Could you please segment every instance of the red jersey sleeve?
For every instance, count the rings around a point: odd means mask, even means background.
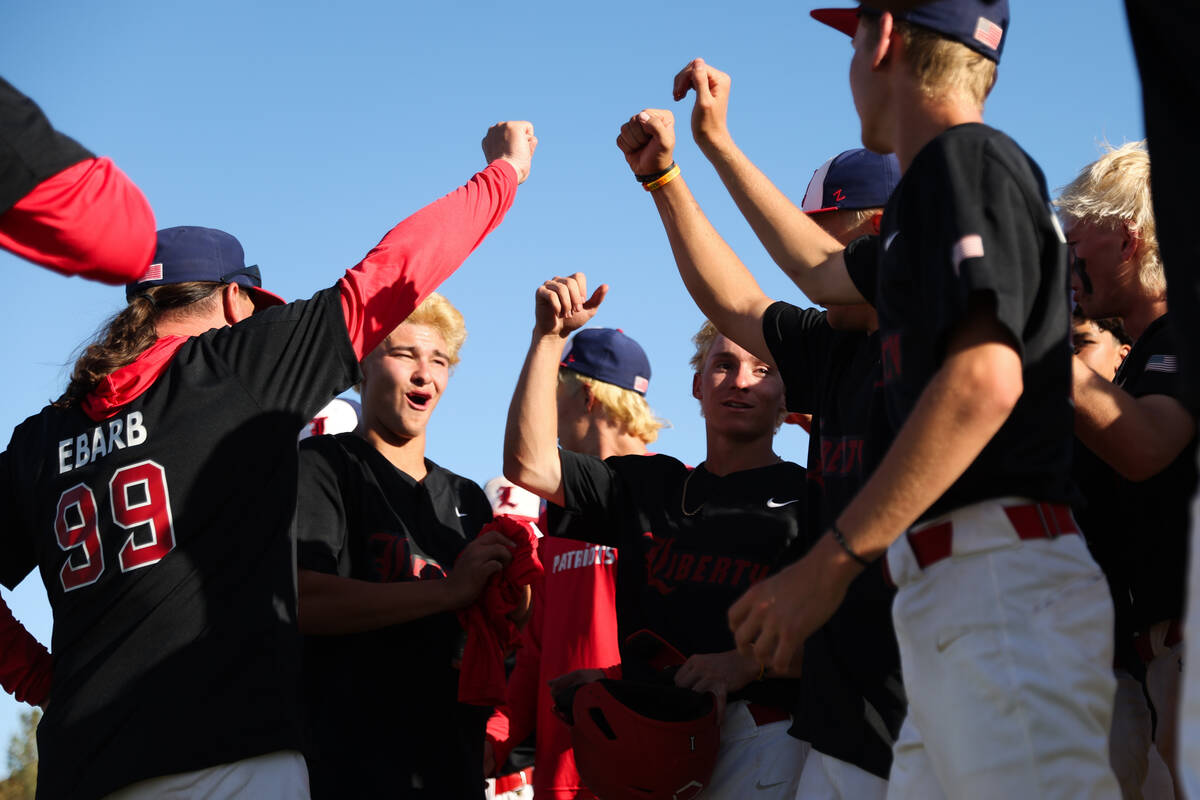
[[[0,685],[19,701],[39,706],[44,704],[49,694],[52,680],[52,658],[46,647],[36,640],[21,623],[15,619],[6,603],[0,598]]]
[[[461,264],[466,258],[501,221],[513,201],[518,184],[516,171],[508,162],[498,159],[476,175],[464,186],[418,211],[394,227],[374,249],[339,281],[343,310],[351,343],[360,359],[370,352]]]
[[[150,205],[138,187],[108,158],[90,158],[67,168],[43,181],[0,216],[0,246],[24,258],[66,275],[77,275],[111,284],[123,284],[139,279],[149,264],[156,246],[156,224]]]

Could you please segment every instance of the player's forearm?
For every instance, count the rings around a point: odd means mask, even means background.
[[[724,334],[760,358],[769,359],[770,355],[762,333],[762,314],[772,301],[763,292],[749,271],[707,219],[681,176],[652,193],[671,246],[681,278],[697,306]]]
[[[737,206],[773,260],[812,301],[824,305],[839,303],[857,303],[865,301],[845,272],[834,268],[834,263],[841,258],[843,246],[794,205],[738,147],[730,140],[706,153]]]
[[[352,579],[301,569],[298,573],[299,595],[298,620],[300,632],[309,635],[339,635],[375,630],[458,608],[460,604],[454,599],[449,580],[426,580],[379,583]]]
[[[1110,466],[1129,480],[1140,481],[1154,476],[1171,464],[1195,434],[1195,420],[1176,399],[1162,395],[1151,395],[1137,399],[1095,372],[1078,358],[1073,358],[1073,389],[1075,409],[1075,430],[1080,440]]]
[[[416,212],[395,226],[339,283],[344,314],[350,339],[360,359],[377,345],[450,275],[501,221],[515,198],[518,182],[516,170],[505,159],[497,159],[460,188]]]
[[[562,476],[557,444],[557,378],[564,340],[558,335],[542,335],[535,332],[509,408],[504,445],[504,475],[514,483],[560,506],[563,501]]]
[[[26,702],[32,705],[44,705],[49,695],[52,681],[53,661],[48,651],[20,622],[15,619],[6,603],[0,599],[0,685],[20,702]]]
[[[995,340],[977,342],[951,353],[922,393],[878,468],[837,520],[853,551],[869,561],[881,557],[889,545],[957,481],[1007,420],[1023,389],[1020,357],[1010,344]]]

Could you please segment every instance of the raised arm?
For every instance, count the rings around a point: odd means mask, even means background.
[[[673,86],[674,99],[681,100],[691,88],[697,95],[691,118],[693,135],[699,147],[713,165],[737,206],[775,262],[812,301],[821,305],[856,303],[865,301],[850,279],[841,256],[843,246],[794,205],[737,147],[727,127],[727,115],[731,89],[730,76],[708,65],[701,59],[695,59],[676,75]]]
[[[563,482],[557,443],[557,375],[565,341],[573,331],[583,326],[594,316],[609,287],[602,285],[589,297],[584,273],[576,273],[568,278],[556,277],[539,287],[535,296],[535,325],[531,343],[508,412],[504,449],[504,476],[515,484],[555,504],[563,505]]]
[[[490,128],[481,145],[489,165],[463,186],[411,215],[393,228],[357,266],[347,271],[339,284],[348,333],[359,359],[365,356],[455,270],[501,221],[514,200],[517,185],[527,179],[537,142],[529,122],[502,122]]]

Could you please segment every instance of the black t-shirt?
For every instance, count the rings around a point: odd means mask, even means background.
[[[294,547],[288,533],[296,503],[297,432],[335,394],[353,384],[360,374],[346,331],[338,291],[331,288],[308,300],[268,309],[232,327],[210,331],[185,342],[155,383],[111,418],[97,424],[78,409],[47,408],[18,427],[0,461],[0,581],[10,588],[38,566],[54,613],[52,701],[39,727],[39,798],[96,798],[144,778],[195,770],[300,745],[299,694],[300,641],[295,625]]]
[[[645,628],[659,635],[686,655],[727,652],[736,646],[726,618],[730,606],[752,585],[799,557],[812,544],[806,528],[805,469],[788,461],[717,477],[701,466],[692,470],[676,459],[662,455],[613,457],[605,460],[563,450],[561,454],[565,510],[590,519],[591,524],[572,527],[571,536],[618,548],[616,606],[620,641]],[[794,701],[797,681],[784,678],[752,683],[732,697],[789,709]]]
[[[1068,286],[1064,240],[1051,208],[1043,174],[1035,162],[1002,132],[975,123],[952,127],[928,143],[915,157],[886,205],[879,236],[864,237],[849,244],[844,255],[853,282],[879,312],[884,396],[889,423],[898,430],[943,362],[948,338],[977,298],[993,301],[996,319],[1008,330],[1022,360],[1023,392],[1009,417],[962,476],[922,516],[926,519],[965,505],[1002,496],[1020,496],[1048,502],[1069,502],[1073,414],[1071,403]]]
[[[41,182],[69,167],[95,156],[76,141],[54,130],[39,107],[4,79],[0,78],[0,215],[7,211]]]
[[[459,657],[464,634],[452,611],[373,631],[341,636],[305,636],[305,690],[311,733],[308,755],[313,797],[483,797],[483,741],[490,708],[457,703]],[[428,473],[421,483],[399,470],[367,442],[353,434],[307,438],[300,446],[300,485],[296,524],[299,567],[328,574],[372,582],[438,580],[451,570],[459,554],[493,516],[485,493],[474,483],[426,460]]]
[[[1197,440],[1194,434],[1191,441],[1167,467],[1147,480],[1138,482],[1118,478],[1119,505],[1125,536],[1129,538],[1130,584],[1136,624],[1141,629],[1161,621],[1182,619],[1186,584],[1190,499],[1197,484],[1196,457]],[[1173,331],[1164,315],[1152,323],[1134,345],[1117,373],[1115,383],[1134,397],[1162,395],[1179,399],[1183,396],[1183,379],[1179,371]]]
[[[879,412],[880,383],[878,337],[861,332],[837,331],[828,325],[825,312],[776,302],[764,312],[764,336],[786,387],[788,411],[814,414],[809,440],[808,471],[810,529],[816,536],[824,532],[858,492],[890,442],[890,431]],[[899,653],[891,618],[892,591],[883,580],[881,561],[856,578],[835,615],[806,643],[799,701],[795,709],[792,735],[811,743],[815,749],[886,778],[891,766],[891,748],[907,711],[900,673]]]

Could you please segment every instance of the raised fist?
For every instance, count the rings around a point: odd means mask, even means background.
[[[727,116],[731,87],[731,79],[729,75],[716,69],[697,57],[675,76],[673,84],[673,96],[676,101],[682,100],[691,88],[696,94],[691,120],[692,133],[698,146],[711,158],[712,152],[729,143],[731,139],[727,126]]]
[[[609,287],[604,283],[596,289],[589,298],[587,291],[587,279],[583,273],[578,272],[568,277],[559,277],[546,281],[537,290],[535,297],[535,329],[542,335],[557,335],[565,338],[591,320],[607,293]]]
[[[673,151],[675,143],[674,118],[670,111],[658,109],[644,109],[622,126],[616,142],[635,175],[647,175],[665,170],[673,163]]]
[[[518,183],[524,182],[528,176],[531,169],[531,161],[538,142],[531,122],[524,121],[507,121],[497,123],[490,127],[482,141],[483,152],[488,163],[501,158],[513,166],[518,176]]]

